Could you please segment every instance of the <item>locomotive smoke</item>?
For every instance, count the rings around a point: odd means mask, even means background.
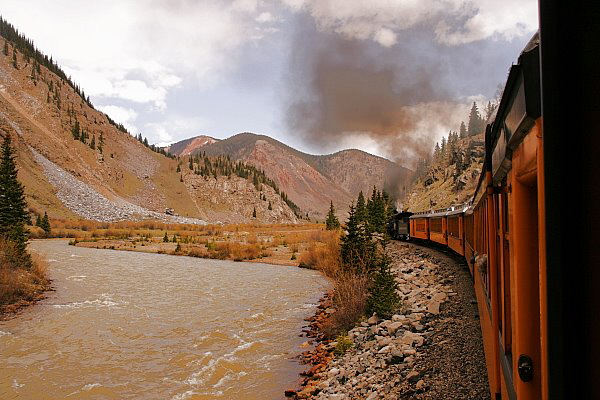
[[[435,58],[437,53],[428,40],[416,31],[406,31],[404,36],[407,40],[396,44],[392,47],[384,47],[373,41],[347,38],[337,34],[318,31],[310,20],[301,19],[296,32],[292,50],[290,79],[293,98],[289,101],[287,119],[289,127],[302,135],[307,141],[325,149],[346,139],[346,144],[353,135],[365,135],[377,143],[387,156],[405,166],[414,166],[417,160],[429,154],[441,132],[447,133],[449,128],[456,130],[468,109],[466,104],[453,101],[444,79],[444,66]]]

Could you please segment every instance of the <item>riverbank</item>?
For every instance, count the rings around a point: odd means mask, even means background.
[[[47,262],[41,257],[36,254],[32,255],[31,266],[27,268],[17,265],[13,265],[8,254],[10,254],[10,249],[5,248],[4,244],[0,244],[0,321],[4,321],[12,318],[22,310],[27,307],[47,297],[47,291],[54,291],[51,285],[52,281],[47,276]]]
[[[304,374],[303,387],[295,391],[287,391],[286,395],[293,398],[332,399],[362,398],[371,400],[378,399],[408,399],[470,398],[489,399],[489,395],[483,346],[474,294],[469,273],[454,259],[434,250],[405,243],[391,242],[388,250],[400,289],[403,304],[401,310],[389,320],[383,320],[373,317],[361,323],[347,334],[353,345],[342,356],[334,357],[336,342],[319,339],[319,334],[313,332],[318,343],[314,350],[304,353],[304,359],[312,366]],[[317,329],[330,312],[327,307],[320,307],[311,321],[311,330]]]

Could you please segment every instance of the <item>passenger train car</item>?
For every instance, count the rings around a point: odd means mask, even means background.
[[[543,138],[540,87],[540,71],[539,38],[536,34],[522,52],[516,64],[512,66],[494,121],[486,127],[484,168],[472,199],[467,205],[444,210],[416,213],[408,217],[410,238],[433,242],[446,246],[465,258],[472,276],[478,304],[491,395],[493,399],[546,399],[548,383],[547,336],[546,285],[545,234],[544,211]]]

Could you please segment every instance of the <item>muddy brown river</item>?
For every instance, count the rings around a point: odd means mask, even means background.
[[[284,266],[211,260],[176,256],[69,247],[66,241],[34,241],[31,250],[43,254],[49,261],[49,273],[57,292],[50,292],[47,299],[27,309],[15,318],[0,323],[0,399],[281,399],[286,388],[295,386],[300,371],[305,368],[293,358],[302,351],[300,345],[305,339],[299,337],[304,318],[314,313],[318,299],[327,288],[326,280],[314,271]]]

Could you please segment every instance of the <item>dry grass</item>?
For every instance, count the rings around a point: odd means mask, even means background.
[[[343,269],[340,260],[340,243],[338,231],[326,231],[320,233],[318,237],[319,241],[312,241],[307,251],[301,258],[301,264],[307,267],[321,271],[332,281],[334,287],[333,302],[336,310],[326,322],[322,328],[324,333],[327,337],[333,338],[348,331],[364,316],[369,292],[370,279],[367,275],[352,273]]]
[[[325,323],[322,329],[326,336],[332,338],[345,333],[352,329],[355,325],[365,314],[369,292],[370,279],[367,275],[341,271],[340,269],[332,279],[334,284],[334,293],[333,300],[336,311],[331,316]]]
[[[38,293],[44,290],[49,282],[46,276],[47,262],[37,255],[33,255],[31,267],[28,268],[21,265],[16,265],[13,256],[15,249],[13,244],[0,239],[0,307],[22,301],[33,301]]]

